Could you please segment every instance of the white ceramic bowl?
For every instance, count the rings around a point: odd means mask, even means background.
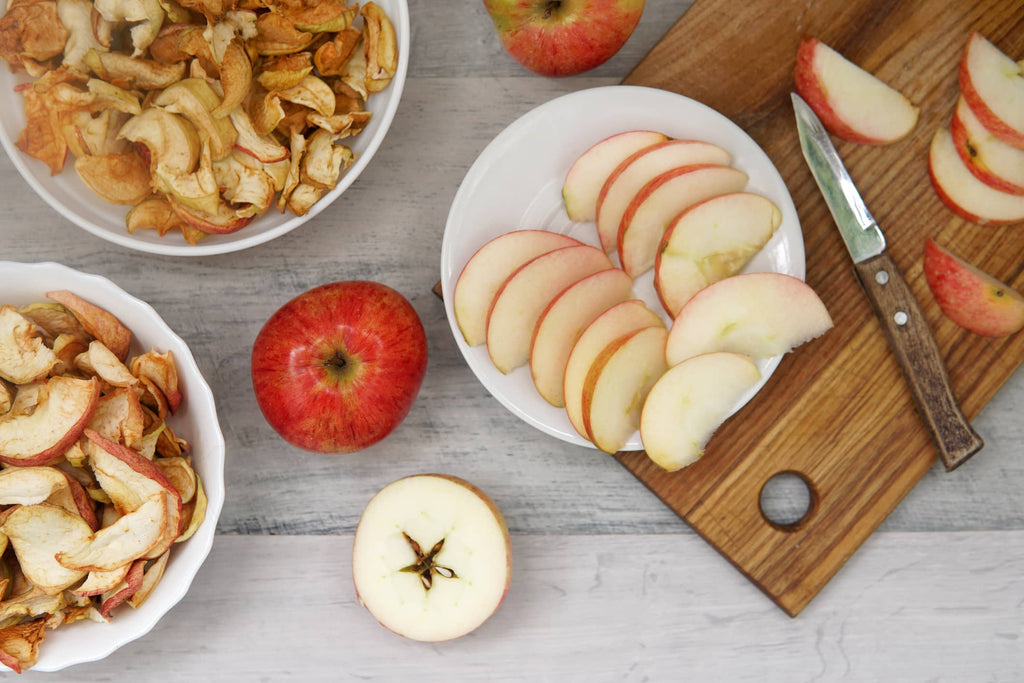
[[[781,209],[783,220],[776,234],[744,269],[748,271],[776,271],[803,278],[805,274],[804,247],[799,219],[785,183],[766,154],[739,126],[704,104],[664,90],[634,86],[608,86],[574,92],[543,103],[508,126],[481,153],[467,173],[453,201],[443,237],[441,255],[441,280],[447,315],[457,343],[471,369],[489,392],[515,415],[541,431],[571,443],[593,447],[573,429],[563,409],[548,404],[536,391],[528,367],[523,366],[504,376],[492,365],[484,345],[469,347],[458,328],[452,307],[454,285],[467,260],[488,240],[516,228],[542,228],[569,235],[591,245],[598,245],[595,223],[570,222],[560,194],[565,174],[579,155],[606,136],[633,129],[658,130],[674,138],[703,140],[724,147],[731,155],[733,165],[749,175],[747,190],[768,197]],[[671,323],[662,309],[653,286],[651,270],[634,281],[634,293]],[[757,361],[763,380],[733,408],[737,411],[761,388],[779,364],[780,357]],[[623,450],[642,450],[639,434],[635,433]]]
[[[224,467],[225,445],[218,421],[213,395],[185,342],[171,330],[151,306],[127,293],[105,278],[80,272],[55,263],[26,264],[0,261],[0,303],[18,305],[47,300],[43,294],[54,289],[67,289],[111,312],[133,332],[132,354],[141,353],[152,349],[173,351],[184,397],[179,409],[169,420],[176,433],[191,444],[194,464],[209,501],[204,521],[192,537],[174,546],[163,578],[146,602],[138,610],[124,605],[115,610],[109,623],[81,621],[50,631],[40,648],[40,656],[32,671],[54,671],[76,664],[101,659],[121,646],[146,634],[185,594],[212,546],[216,524],[224,501]]]
[[[273,208],[236,233],[208,236],[198,245],[188,245],[179,232],[160,237],[153,230],[141,230],[129,235],[125,227],[125,217],[128,208],[109,204],[100,199],[80,181],[69,160],[60,174],[52,177],[44,164],[26,155],[13,145],[25,125],[24,99],[14,88],[16,84],[28,81],[27,77],[11,75],[5,63],[0,65],[0,141],[20,173],[33,190],[61,215],[91,233],[122,246],[146,252],[182,256],[199,256],[237,251],[267,242],[296,228],[322,212],[350,186],[367,166],[386,135],[398,107],[408,69],[410,27],[407,0],[376,0],[394,24],[399,46],[399,68],[387,89],[370,97],[367,108],[374,114],[365,130],[349,142],[358,158],[344,174],[335,188],[321,198],[304,217],[280,212]]]

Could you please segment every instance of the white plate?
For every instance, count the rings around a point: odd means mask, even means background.
[[[747,266],[746,271],[775,271],[805,278],[804,247],[799,219],[785,183],[766,154],[739,126],[706,105],[668,91],[634,86],[610,86],[571,93],[543,104],[512,123],[486,147],[469,170],[453,201],[443,237],[441,260],[441,280],[447,315],[454,337],[469,366],[491,394],[517,416],[541,431],[574,444],[593,446],[573,429],[563,409],[552,407],[536,392],[527,366],[503,376],[490,362],[485,346],[469,347],[458,329],[452,308],[452,296],[458,275],[472,254],[488,240],[513,229],[538,227],[570,235],[593,246],[599,244],[594,223],[571,223],[560,196],[564,177],[574,160],[593,144],[610,135],[632,129],[654,129],[675,138],[702,140],[717,144],[731,153],[734,166],[749,174],[748,190],[768,197],[780,207],[783,219],[777,234]],[[633,292],[670,323],[654,292],[652,271],[636,279]],[[759,361],[763,381],[734,408],[738,410],[760,389],[777,367],[780,357]],[[638,432],[628,442],[626,450],[642,450]]]
[[[31,79],[11,74],[5,63],[0,63],[0,141],[25,181],[58,213],[92,234],[122,246],[150,253],[184,256],[200,256],[238,251],[267,242],[296,228],[322,212],[354,182],[370,162],[388,130],[398,107],[408,70],[410,30],[407,0],[376,0],[394,24],[398,40],[399,62],[395,76],[385,90],[370,97],[367,106],[373,115],[365,130],[350,141],[357,158],[339,181],[336,187],[321,198],[304,217],[280,212],[274,208],[237,232],[223,235],[210,235],[197,245],[189,245],[178,231],[161,237],[151,230],[141,230],[132,235],[124,227],[128,207],[111,205],[100,199],[82,183],[73,168],[73,161],[69,159],[60,175],[51,176],[45,164],[26,155],[13,145],[25,125],[24,99],[13,87]]]
[[[76,664],[102,659],[121,646],[146,634],[185,594],[212,547],[216,525],[224,500],[223,474],[225,447],[216,412],[213,395],[185,342],[171,330],[151,306],[127,293],[105,278],[82,273],[55,263],[28,264],[0,261],[0,304],[22,305],[46,300],[44,293],[54,289],[68,289],[113,314],[133,332],[132,354],[154,349],[174,352],[184,401],[169,421],[176,433],[191,444],[195,466],[209,501],[204,521],[192,537],[174,547],[163,578],[146,602],[137,610],[125,605],[115,610],[110,623],[78,622],[48,632],[37,663],[30,671],[55,671]]]

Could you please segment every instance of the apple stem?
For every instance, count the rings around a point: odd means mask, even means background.
[[[560,7],[562,3],[561,0],[550,0],[546,5],[543,17],[546,20],[550,18]]]
[[[325,366],[338,370],[344,369],[349,363],[342,352],[338,351],[332,356],[324,361]]]
[[[444,544],[444,538],[438,541],[427,554],[424,554],[420,545],[403,530],[403,536],[409,544],[416,556],[416,562],[401,569],[402,572],[418,573],[425,590],[429,590],[432,586],[434,573],[444,578],[457,578],[456,574],[452,569],[436,564],[436,557],[442,549]]]

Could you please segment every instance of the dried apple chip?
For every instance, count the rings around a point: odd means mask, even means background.
[[[126,327],[111,313],[87,301],[67,290],[55,290],[46,293],[46,297],[61,304],[71,312],[79,321],[88,333],[99,340],[121,360],[126,360],[132,335],[130,330]]]
[[[152,193],[149,165],[137,153],[133,152],[96,156],[89,155],[79,157],[75,160],[74,168],[83,183],[102,199],[114,205],[134,205],[142,201]]]
[[[309,108],[324,116],[331,116],[335,110],[335,96],[333,90],[321,79],[314,75],[306,75],[297,85],[277,92],[278,97],[283,100]]]
[[[0,527],[0,531],[7,535],[18,559],[21,570],[32,585],[49,594],[56,594],[76,583],[86,574],[79,569],[69,568],[56,561],[57,556],[66,552],[75,552],[89,545],[93,532],[80,516],[53,505],[44,503],[35,505],[16,507]]]
[[[364,20],[364,50],[366,65],[366,89],[371,93],[383,91],[397,72],[398,62],[397,39],[394,28],[390,20],[380,7],[373,2],[366,2],[359,11]]]
[[[140,229],[152,229],[162,236],[179,227],[181,223],[180,219],[171,207],[167,199],[162,196],[154,196],[146,199],[134,206],[127,214],[126,221],[128,232],[132,233]]]
[[[316,38],[315,34],[302,31],[296,28],[293,22],[285,16],[274,11],[270,11],[258,16],[255,23],[257,34],[253,42],[253,46],[259,55],[266,56],[289,54],[300,51],[311,45]]]
[[[39,647],[45,636],[46,622],[40,619],[9,626],[0,630],[0,662],[6,665],[17,673],[21,673],[25,669],[31,668],[36,662],[38,658]]]
[[[0,377],[16,384],[24,384],[46,377],[58,360],[52,350],[46,346],[33,321],[21,313],[12,305],[0,306]]]
[[[255,79],[268,91],[281,90],[296,86],[308,75],[312,73],[314,64],[312,54],[306,50],[299,52],[264,58],[261,62],[259,72]]]
[[[154,60],[136,58],[116,52],[100,52],[92,50],[83,55],[82,62],[87,68],[99,77],[112,84],[125,89],[161,90],[184,78],[185,64],[163,64]]]
[[[27,70],[31,73],[38,67],[47,67],[44,63],[59,56],[63,53],[68,33],[57,14],[57,3],[53,0],[34,0],[30,2],[14,3],[0,19],[0,57],[6,61],[15,69]]]
[[[165,571],[170,553],[166,551],[156,559],[149,563],[146,567],[137,590],[127,600],[128,604],[137,609],[146,601],[161,579]]]
[[[14,408],[0,420],[0,461],[10,464],[25,466],[47,464],[61,457],[65,451],[81,434],[97,404],[100,384],[95,378],[87,380],[64,376],[50,378],[44,385],[37,386],[38,403],[29,414],[15,414]],[[21,391],[15,402],[20,398]]]

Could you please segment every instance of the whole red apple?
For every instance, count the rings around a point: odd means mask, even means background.
[[[306,450],[327,453],[351,452],[370,446],[387,436],[407,415],[417,395],[426,370],[427,344],[424,329],[413,307],[400,293],[383,284],[366,281],[343,281],[317,286],[286,303],[268,319],[254,341],[251,363],[252,380],[258,405],[271,427],[288,442]]]
[[[644,0],[484,0],[484,4],[494,23],[502,43],[511,56],[528,69],[541,75],[552,77],[575,75],[597,67],[615,54],[632,34],[643,12]]]

